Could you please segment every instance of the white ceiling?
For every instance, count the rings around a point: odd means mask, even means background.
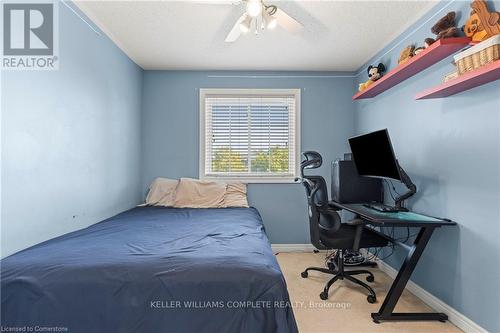
[[[268,1],[267,4],[275,4],[304,25],[303,31],[296,35],[291,34],[279,27],[272,31],[265,31],[258,35],[249,32],[234,43],[225,43],[224,39],[238,18],[245,10],[244,5],[212,5],[197,1],[76,1],[77,6],[125,52],[131,59],[144,69],[166,69],[247,70],[309,70],[348,71],[356,70],[433,6],[436,1]]]

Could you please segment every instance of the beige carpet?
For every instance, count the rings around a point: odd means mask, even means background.
[[[373,304],[368,303],[366,299],[367,294],[364,288],[358,287],[347,281],[338,281],[330,288],[329,299],[323,302],[319,297],[319,293],[323,290],[325,284],[332,276],[318,272],[310,272],[308,279],[301,278],[300,274],[306,267],[311,266],[323,267],[325,253],[278,253],[277,258],[285,277],[300,332],[393,332],[422,333],[437,332],[441,333],[454,332],[463,332],[450,323],[432,322],[386,322],[379,324],[373,323],[370,313],[377,312],[390,286],[392,279],[384,273],[375,268],[369,268],[375,276],[375,282],[370,284],[377,294],[377,303]],[[404,312],[431,312],[431,309],[411,293],[404,291],[395,311]]]

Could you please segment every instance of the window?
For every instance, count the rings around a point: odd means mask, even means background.
[[[236,180],[247,182],[293,182],[298,173],[300,138],[300,89],[272,89],[268,90],[254,89],[200,89],[200,179],[213,179]]]

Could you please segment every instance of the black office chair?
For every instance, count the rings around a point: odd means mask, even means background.
[[[341,217],[334,208],[328,205],[328,195],[326,183],[322,176],[304,176],[304,169],[316,169],[322,165],[322,158],[319,153],[312,151],[303,152],[304,160],[300,165],[302,182],[305,187],[308,201],[310,232],[311,243],[319,250],[338,250],[334,260],[328,264],[328,268],[312,267],[307,268],[301,275],[304,279],[308,277],[308,271],[317,271],[335,275],[328,282],[319,297],[323,300],[327,300],[329,289],[335,281],[345,279],[362,286],[370,292],[367,299],[370,304],[376,302],[376,295],[373,289],[362,281],[353,277],[354,275],[367,274],[366,281],[374,282],[374,275],[369,270],[358,270],[344,271],[343,255],[345,250],[357,250],[361,248],[382,247],[388,244],[387,240],[364,226],[364,222],[359,219],[354,219],[345,223],[341,223]]]

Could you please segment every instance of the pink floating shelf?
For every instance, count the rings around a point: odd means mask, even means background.
[[[466,37],[459,37],[457,38],[450,38],[438,40],[426,49],[403,64],[399,65],[374,83],[364,90],[355,94],[352,98],[354,100],[372,98],[400,83],[443,59],[459,50],[465,46],[470,42],[470,39]]]
[[[435,87],[427,90],[416,95],[415,99],[419,100],[424,99],[429,99],[447,97],[496,80],[500,79],[500,60],[491,63],[480,68],[467,73],[460,76]]]

